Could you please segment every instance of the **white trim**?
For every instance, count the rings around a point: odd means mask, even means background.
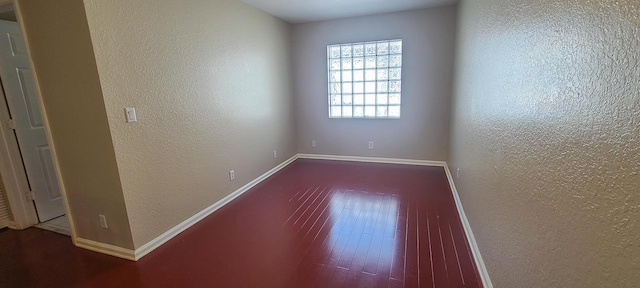
[[[130,260],[137,261],[179,234],[213,213],[266,179],[298,159],[309,159],[377,163],[412,165],[443,167],[446,173],[458,212],[466,235],[478,270],[484,287],[493,288],[493,286],[480,253],[478,246],[465,213],[452,177],[446,162],[442,161],[415,160],[409,159],[384,158],[330,155],[306,154],[297,154],[275,167],[218,201],[184,221],[146,244],[135,250],[127,249],[86,239],[74,237],[76,246],[97,252]]]
[[[493,288],[489,275],[483,260],[478,246],[465,213],[450,171],[446,163],[444,167],[447,176],[454,199],[459,215],[473,255],[482,283],[485,288]]]
[[[305,159],[331,160],[336,161],[364,162],[369,163],[377,163],[396,164],[409,165],[430,166],[446,167],[446,162],[442,161],[417,160],[411,159],[388,158],[370,157],[349,156],[333,155],[306,154],[298,154],[298,158]]]
[[[189,218],[139,248],[135,250],[134,260],[138,260],[187,229],[227,204],[252,188],[258,184],[298,159],[298,155],[295,155],[253,180],[215,203]]]
[[[123,248],[116,246],[82,238],[77,237],[74,244],[79,247],[96,252],[130,260],[136,260],[134,250],[130,249]]]
[[[380,158],[368,157],[345,156],[331,155],[305,154],[298,154],[298,158],[305,159],[333,160],[340,161],[349,161],[375,163],[400,164],[410,165],[433,166],[443,167],[446,173],[458,212],[460,218],[471,249],[472,254],[482,282],[485,288],[493,288],[489,275],[479,250],[478,246],[465,213],[460,199],[451,174],[447,164],[443,161],[414,160],[410,159]]]

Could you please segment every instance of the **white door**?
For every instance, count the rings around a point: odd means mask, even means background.
[[[36,196],[34,200],[40,223],[65,214],[65,212],[51,156],[51,152],[48,144],[34,83],[30,69],[28,57],[20,28],[18,23],[0,20],[0,76],[11,116],[15,123],[15,130],[30,187]]]

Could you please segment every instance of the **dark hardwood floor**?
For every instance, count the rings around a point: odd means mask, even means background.
[[[465,236],[443,168],[431,167],[310,160],[298,160],[137,262],[123,260],[74,247],[69,237],[34,228],[21,231],[0,231],[0,287],[478,287],[482,286]]]

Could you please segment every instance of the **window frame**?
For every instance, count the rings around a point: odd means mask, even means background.
[[[403,55],[402,51],[403,39],[392,39],[361,42],[331,44],[327,45],[327,77],[328,115],[330,119],[400,119],[402,102],[402,61]]]

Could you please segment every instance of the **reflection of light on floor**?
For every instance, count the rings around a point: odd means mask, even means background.
[[[331,259],[338,262],[338,266],[347,267],[342,266],[346,263],[350,264],[352,259],[372,258],[375,264],[380,256],[380,265],[390,265],[391,259],[383,261],[384,255],[392,257],[396,244],[395,237],[398,213],[399,200],[396,195],[347,190],[332,192],[329,206],[333,223],[329,236],[331,245],[325,248],[330,249]]]

